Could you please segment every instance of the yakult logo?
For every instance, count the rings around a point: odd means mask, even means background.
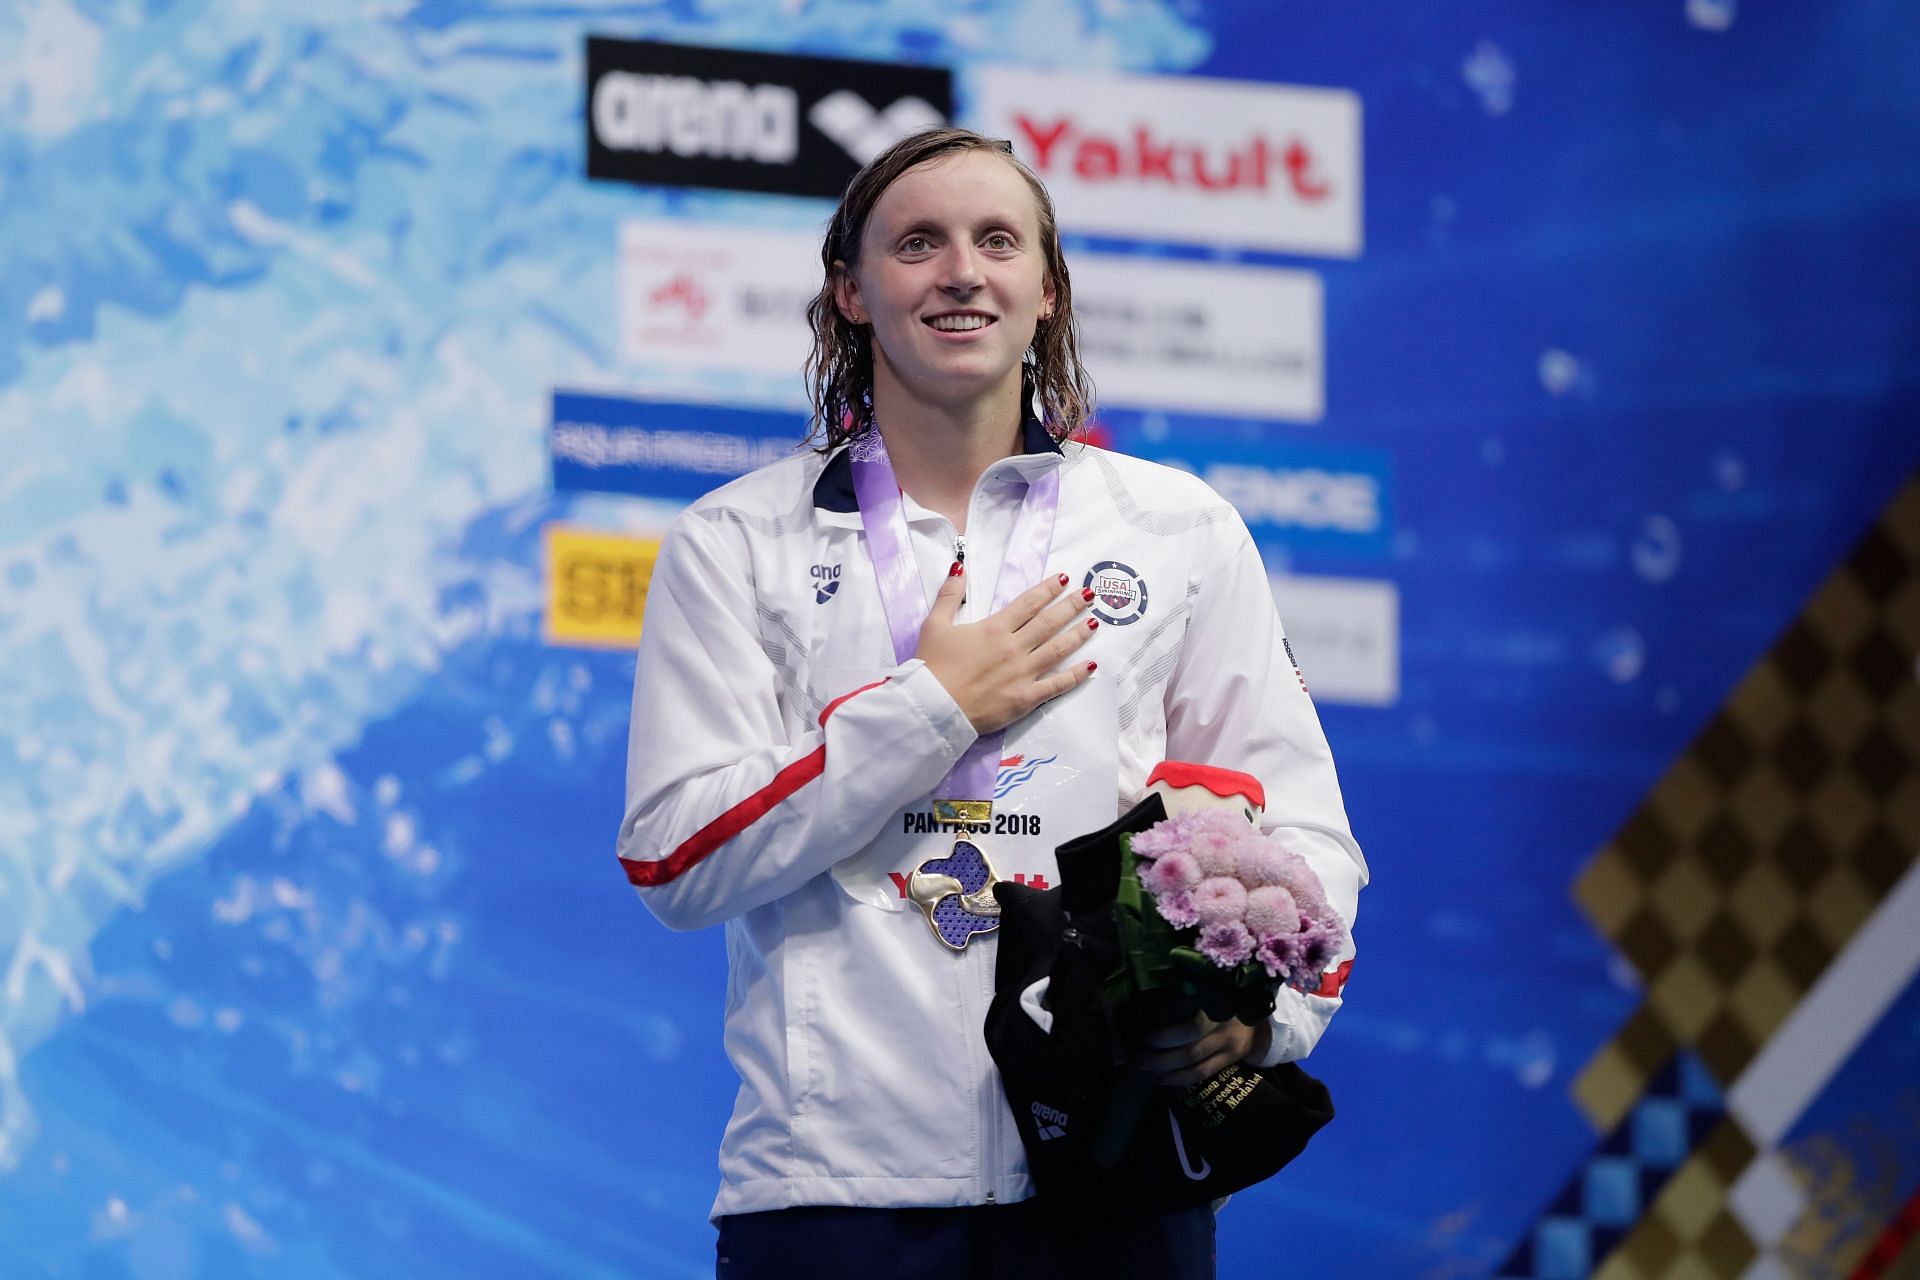
[[[1076,177],[1089,183],[1126,181],[1216,191],[1244,188],[1265,192],[1279,181],[1299,199],[1310,202],[1328,199],[1332,189],[1307,145],[1297,138],[1280,145],[1257,133],[1244,143],[1221,148],[1160,136],[1151,125],[1138,125],[1127,135],[1106,134],[1086,128],[1072,118],[1038,118],[1021,112],[1013,117],[1020,141],[1030,147],[1035,166],[1044,178],[1052,179],[1058,171],[1070,171]]]
[[[1354,94],[1340,90],[1182,77],[1068,75],[991,67],[978,72],[979,128],[1012,139],[1016,152],[1048,182],[1064,229],[1137,237],[1241,244],[1310,254],[1355,257],[1361,248],[1360,103]]]

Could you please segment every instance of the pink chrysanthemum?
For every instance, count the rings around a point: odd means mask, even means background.
[[[1206,877],[1230,877],[1235,875],[1238,862],[1238,845],[1251,834],[1251,828],[1242,820],[1234,819],[1235,828],[1224,830],[1210,828],[1195,832],[1190,853]]]
[[[1187,928],[1197,923],[1198,917],[1190,894],[1185,891],[1156,896],[1154,900],[1156,907],[1163,919],[1176,928]]]
[[[1235,921],[1207,924],[1201,931],[1198,950],[1216,965],[1226,968],[1240,965],[1253,955],[1255,945],[1253,937],[1244,924]]]
[[[1157,895],[1191,890],[1204,879],[1201,870],[1191,855],[1181,851],[1172,851],[1163,855],[1139,874],[1142,884],[1148,891]]]
[[[1206,835],[1208,846],[1224,843],[1231,844],[1247,827],[1245,820],[1224,810],[1202,810],[1169,818],[1147,830],[1130,837],[1130,847],[1136,859],[1151,860],[1173,851],[1194,852]]]
[[[1262,938],[1258,941],[1254,950],[1254,958],[1263,966],[1269,977],[1285,978],[1298,964],[1300,959],[1300,947],[1298,935],[1274,935]]]
[[[1243,919],[1247,905],[1247,891],[1237,880],[1223,876],[1214,876],[1202,880],[1192,891],[1193,905],[1199,920],[1206,925],[1239,921]]]
[[[1250,888],[1284,885],[1289,881],[1289,853],[1267,838],[1257,837],[1242,844],[1237,851],[1236,874]]]
[[[1258,938],[1297,933],[1300,928],[1300,910],[1293,895],[1282,885],[1272,884],[1254,888],[1246,895],[1245,922]]]

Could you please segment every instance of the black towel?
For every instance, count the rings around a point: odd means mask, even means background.
[[[1214,1200],[1271,1176],[1300,1153],[1334,1113],[1326,1086],[1291,1063],[1264,1069],[1235,1063],[1197,1086],[1147,1088],[1131,1064],[1129,1044],[1139,1034],[1110,1006],[1102,988],[1120,959],[1112,910],[1120,872],[1119,836],[1144,830],[1166,817],[1160,798],[1153,794],[1111,826],[1058,847],[1060,886],[1041,891],[1001,881],[993,889],[1002,909],[994,998],[986,1018],[986,1038],[1025,1144],[1039,1195],[1077,1206],[1101,1204],[1124,1211],[1166,1212]],[[1145,1100],[1129,1143],[1110,1154],[1097,1151],[1096,1139],[1111,1114],[1145,1092]],[[1044,976],[1050,980],[1047,1002],[1053,1028],[1043,1032],[1019,1005],[1020,992]]]

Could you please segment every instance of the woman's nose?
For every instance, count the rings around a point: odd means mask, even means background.
[[[983,283],[977,256],[972,245],[962,242],[955,242],[943,257],[940,283],[946,290],[969,291]]]

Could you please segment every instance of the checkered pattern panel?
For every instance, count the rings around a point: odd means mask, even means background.
[[[1920,477],[1910,481],[1613,839],[1584,870],[1574,889],[1581,908],[1644,977],[1647,1001],[1579,1076],[1573,1091],[1598,1132],[1610,1131],[1633,1106],[1654,1070],[1678,1047],[1691,1047],[1723,1086],[1734,1081],[1920,851]]]
[[[1721,1091],[1694,1055],[1681,1051],[1655,1070],[1640,1098],[1562,1190],[1497,1274],[1503,1280],[1583,1280],[1622,1245],[1643,1236],[1650,1215],[1671,1223],[1666,1231],[1675,1252],[1695,1241],[1717,1224],[1699,1222],[1701,1193],[1724,1186],[1717,1171],[1729,1182],[1753,1151],[1726,1114]],[[1703,1181],[1700,1169],[1714,1172]]]
[[[1762,1257],[1736,1213],[1731,1191],[1755,1162],[1755,1144],[1718,1101],[1909,867],[1920,848],[1920,477],[1914,477],[1575,884],[1577,902],[1646,980],[1646,1001],[1574,1082],[1574,1096],[1605,1140],[1538,1221],[1498,1275],[1505,1277],[1598,1277],[1602,1280],[1736,1280]]]

